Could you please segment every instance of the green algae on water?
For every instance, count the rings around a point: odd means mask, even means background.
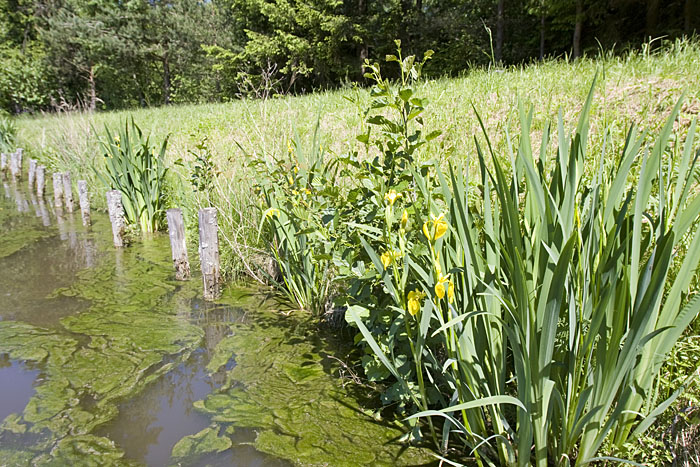
[[[202,341],[204,331],[177,314],[177,309],[173,305],[178,288],[170,276],[166,252],[161,245],[146,244],[103,261],[95,268],[81,271],[72,286],[55,291],[54,296],[70,296],[88,300],[92,303],[87,311],[61,319],[61,328],[49,330],[19,322],[0,321],[0,353],[8,354],[13,359],[34,362],[42,368],[43,380],[22,413],[8,416],[0,427],[0,455],[4,462],[21,465],[130,465],[123,452],[112,440],[95,434],[95,430],[117,416],[119,404],[137,394],[147,385],[187,359]],[[158,248],[165,259],[161,262],[152,261]],[[186,296],[191,294],[186,284],[182,289]]]
[[[232,335],[220,342],[207,369],[213,374],[235,355],[236,365],[228,374],[226,382],[219,390],[203,400],[195,403],[197,409],[210,415],[215,427],[222,429],[229,426],[255,429],[258,433],[254,446],[262,452],[303,465],[420,465],[433,463],[435,459],[429,451],[407,446],[396,441],[405,433],[396,425],[379,422],[364,413],[357,394],[364,389],[349,384],[344,387],[334,370],[338,366],[324,352],[333,350],[319,335],[319,330],[310,318],[293,315],[286,318],[270,312],[257,312],[248,324],[231,324]]]
[[[219,453],[231,448],[232,444],[231,439],[225,436],[219,436],[217,427],[208,427],[194,435],[187,436],[176,443],[172,450],[172,455],[173,459],[190,458],[195,457],[199,455],[211,453]]]

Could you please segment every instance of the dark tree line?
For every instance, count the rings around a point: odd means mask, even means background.
[[[104,109],[234,99],[243,96],[266,96],[273,92],[303,92],[363,80],[363,60],[381,58],[395,50],[394,39],[400,39],[404,53],[420,53],[432,48],[436,53],[424,71],[431,75],[453,75],[474,66],[518,63],[566,54],[576,58],[589,50],[595,53],[601,46],[618,50],[637,46],[649,38],[693,35],[700,25],[700,0],[231,0],[0,0],[0,108],[13,113],[77,108]]]

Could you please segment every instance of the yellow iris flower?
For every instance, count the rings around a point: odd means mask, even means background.
[[[384,197],[385,201],[388,201],[389,205],[393,206],[395,202],[398,198],[402,197],[402,193],[397,193],[395,190],[391,189]]]
[[[279,209],[274,208],[270,208],[265,211],[264,216],[267,218],[271,218],[274,216],[279,216],[280,212]]]
[[[385,269],[387,268],[395,261],[399,258],[400,254],[399,252],[392,250],[390,251],[386,251],[382,254],[380,259]]]
[[[421,305],[421,300],[425,297],[425,293],[424,293],[416,289],[408,293],[408,310],[411,315],[414,316],[420,311]]]
[[[393,258],[390,252],[388,251],[387,251],[382,254],[380,259],[384,267],[384,269],[388,268],[391,264],[393,260]]]
[[[444,212],[437,217],[431,215],[431,220],[427,221],[423,224],[423,232],[425,237],[431,242],[436,240],[445,235],[448,228],[448,224],[444,218]]]
[[[408,221],[408,214],[406,210],[404,208],[404,211],[403,211],[400,223],[401,229],[404,229],[405,231]]]
[[[450,303],[454,300],[454,285],[453,281],[449,278],[449,274],[443,277],[440,272],[437,284],[436,284],[434,289],[436,295],[440,300],[444,298],[446,294]]]

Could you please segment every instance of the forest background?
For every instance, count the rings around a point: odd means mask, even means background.
[[[104,110],[186,103],[223,102],[246,97],[266,97],[279,94],[297,94],[364,81],[364,59],[377,60],[394,51],[394,39],[401,39],[405,53],[420,55],[430,48],[436,53],[423,72],[427,77],[460,75],[475,67],[520,64],[551,57],[575,57],[604,50],[624,51],[656,38],[671,38],[695,34],[700,24],[700,2],[691,0],[197,0],[0,0],[0,109],[13,114],[68,110]]]

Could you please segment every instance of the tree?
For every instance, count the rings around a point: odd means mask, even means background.
[[[497,21],[496,34],[495,57],[495,61],[500,64],[502,61],[502,54],[504,39],[504,26],[505,4],[505,0],[498,0],[497,5]]]

